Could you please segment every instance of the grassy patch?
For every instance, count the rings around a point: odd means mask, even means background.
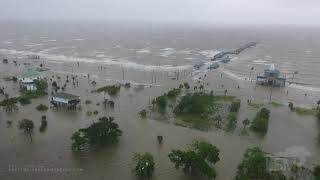
[[[217,125],[221,126],[220,122],[223,121],[219,115],[217,122],[214,117],[218,117],[219,111],[225,102],[225,101],[229,102],[230,100],[232,103],[235,97],[229,96],[214,96],[206,93],[198,92],[199,93],[188,94],[182,97],[178,103],[178,105],[174,108],[173,113],[180,119],[184,122],[188,124],[193,128],[203,130],[207,130],[213,125]],[[240,105],[240,101],[236,101],[232,106],[234,111],[238,111]],[[231,129],[234,129],[234,120],[230,121]]]
[[[306,108],[300,107],[295,107],[294,110],[298,115],[315,115],[317,114],[317,110],[315,109]]]
[[[112,85],[110,86],[106,86],[99,88],[96,90],[98,93],[103,92],[107,92],[110,96],[114,96],[118,94],[120,92],[121,86],[119,85]]]
[[[273,105],[271,106],[278,107],[285,106],[281,103],[273,101],[271,104]]]
[[[261,102],[251,102],[247,104],[249,105],[247,106],[254,108],[259,108],[263,106],[265,104]]]

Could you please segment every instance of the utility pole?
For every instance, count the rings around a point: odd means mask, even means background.
[[[274,80],[272,80],[272,83],[270,91],[269,103],[271,103],[272,97],[273,88],[274,84]]]
[[[122,64],[121,66],[122,76],[122,80],[124,80],[124,75],[125,77],[124,73],[124,69]]]

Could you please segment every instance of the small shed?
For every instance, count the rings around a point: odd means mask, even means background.
[[[55,107],[60,107],[75,108],[79,104],[81,100],[80,101],[80,96],[75,95],[67,93],[58,93],[54,95],[53,95],[51,100],[51,104]]]

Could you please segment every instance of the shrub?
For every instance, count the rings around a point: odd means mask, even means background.
[[[190,87],[190,86],[186,81],[184,84],[185,89],[189,89]]]
[[[48,109],[48,107],[46,105],[40,104],[35,108],[39,111],[47,111]]]
[[[236,175],[236,180],[253,179],[259,179],[264,180],[262,179],[267,179],[268,174],[267,167],[267,163],[268,159],[262,151],[257,147],[250,149],[248,149],[245,153],[243,159],[238,168]]]
[[[166,96],[162,95],[164,96],[160,96],[155,99],[155,101],[158,107],[160,112],[165,112],[167,104],[167,101]]]
[[[94,112],[93,110],[93,114],[96,115],[99,113],[96,109]]]
[[[238,112],[240,108],[241,102],[238,98],[236,101],[234,101],[231,103],[230,112],[234,112],[238,113]]]
[[[92,112],[91,111],[87,111],[86,114],[87,116],[91,116],[92,114]]]
[[[320,110],[318,110],[316,116],[318,119],[319,121],[320,119]]]
[[[293,108],[294,110],[293,103],[292,102],[289,102],[288,106],[292,112]]]
[[[120,85],[113,85],[109,86],[105,86],[97,89],[97,90],[98,93],[102,92],[106,92],[111,96],[117,95],[120,91],[121,87]]]
[[[206,142],[197,142],[193,145],[194,149],[192,150],[183,151],[179,150],[172,150],[172,152],[168,155],[170,160],[170,161],[174,163],[176,169],[180,169],[180,168],[187,174],[194,174],[196,173],[205,175],[209,177],[210,178],[215,178],[216,176],[216,172],[212,164],[214,164],[221,159],[219,157],[219,152],[218,148],[211,144]]]
[[[181,89],[177,88],[178,89],[175,88],[171,90],[170,90],[167,95],[168,97],[173,98],[177,97],[181,92]]]
[[[91,104],[93,102],[90,100],[85,100],[85,104]]]
[[[264,108],[262,108],[256,115],[251,124],[250,129],[256,132],[263,133],[261,134],[266,134],[268,130],[268,126],[269,120],[270,111],[268,109]]]
[[[40,132],[44,132],[46,130],[47,126],[47,121],[44,119],[41,120],[41,126],[40,124],[39,130]]]
[[[78,131],[73,134],[71,138],[72,142],[72,150],[74,151],[78,151],[87,150],[108,144],[112,144],[118,142],[119,135],[120,137],[122,133],[122,132],[119,128],[118,124],[114,122],[114,118],[112,117],[101,117],[103,118],[99,118],[98,122],[95,122],[88,127],[79,129]]]
[[[124,87],[126,88],[130,88],[131,86],[132,85],[128,82],[126,83],[125,83]]]
[[[154,161],[153,156],[151,154],[147,153],[143,154],[135,154],[133,158],[133,160],[136,164],[135,169],[134,167],[133,172],[137,175],[135,176],[144,177],[151,177],[153,173],[155,164]]]
[[[22,96],[18,98],[21,105],[26,105],[31,103],[31,101],[29,97],[26,96]]]
[[[314,167],[313,172],[314,177],[315,175],[315,180],[320,180],[320,165],[318,165]]]
[[[227,131],[232,131],[236,128],[237,120],[237,114],[234,112],[229,112],[228,116],[227,117],[227,122],[228,120],[227,125],[226,127]]]
[[[140,111],[139,114],[141,118],[146,118],[147,116],[147,111],[144,109]]]

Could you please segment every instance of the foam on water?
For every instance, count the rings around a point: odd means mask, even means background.
[[[301,90],[308,91],[320,92],[320,87],[315,87],[302,85],[296,84],[293,84],[289,85],[289,87]]]
[[[220,51],[214,50],[203,50],[198,53],[208,58],[212,58],[213,57],[217,54],[221,52]]]
[[[23,46],[27,47],[31,47],[42,46],[44,44],[40,43],[33,43],[29,44],[26,44]]]
[[[161,51],[160,56],[164,57],[168,57],[173,54],[177,52],[174,48],[166,48],[159,50]]]
[[[0,49],[0,53],[1,52],[9,54],[25,56],[29,54],[33,54],[38,55],[42,58],[46,59],[50,61],[67,62],[77,62],[96,63],[100,63],[108,65],[113,65],[122,66],[126,68],[130,68],[138,70],[155,71],[173,71],[181,69],[187,69],[193,67],[190,65],[175,66],[171,65],[147,65],[141,64],[127,60],[118,58],[119,59],[115,59],[107,58],[101,59],[85,58],[81,57],[81,58],[77,57],[61,55],[44,53],[42,52],[37,52],[37,53],[30,51],[19,51],[12,49]]]
[[[86,39],[81,38],[77,38],[72,40],[79,41],[84,41]]]
[[[6,44],[12,44],[12,42],[10,41],[4,41],[1,43]]]
[[[267,61],[260,59],[256,60],[254,60],[253,63],[256,64],[260,64],[265,65]]]
[[[147,54],[151,52],[148,48],[144,48],[142,49],[141,49],[137,51],[136,52],[136,53],[141,54]]]

